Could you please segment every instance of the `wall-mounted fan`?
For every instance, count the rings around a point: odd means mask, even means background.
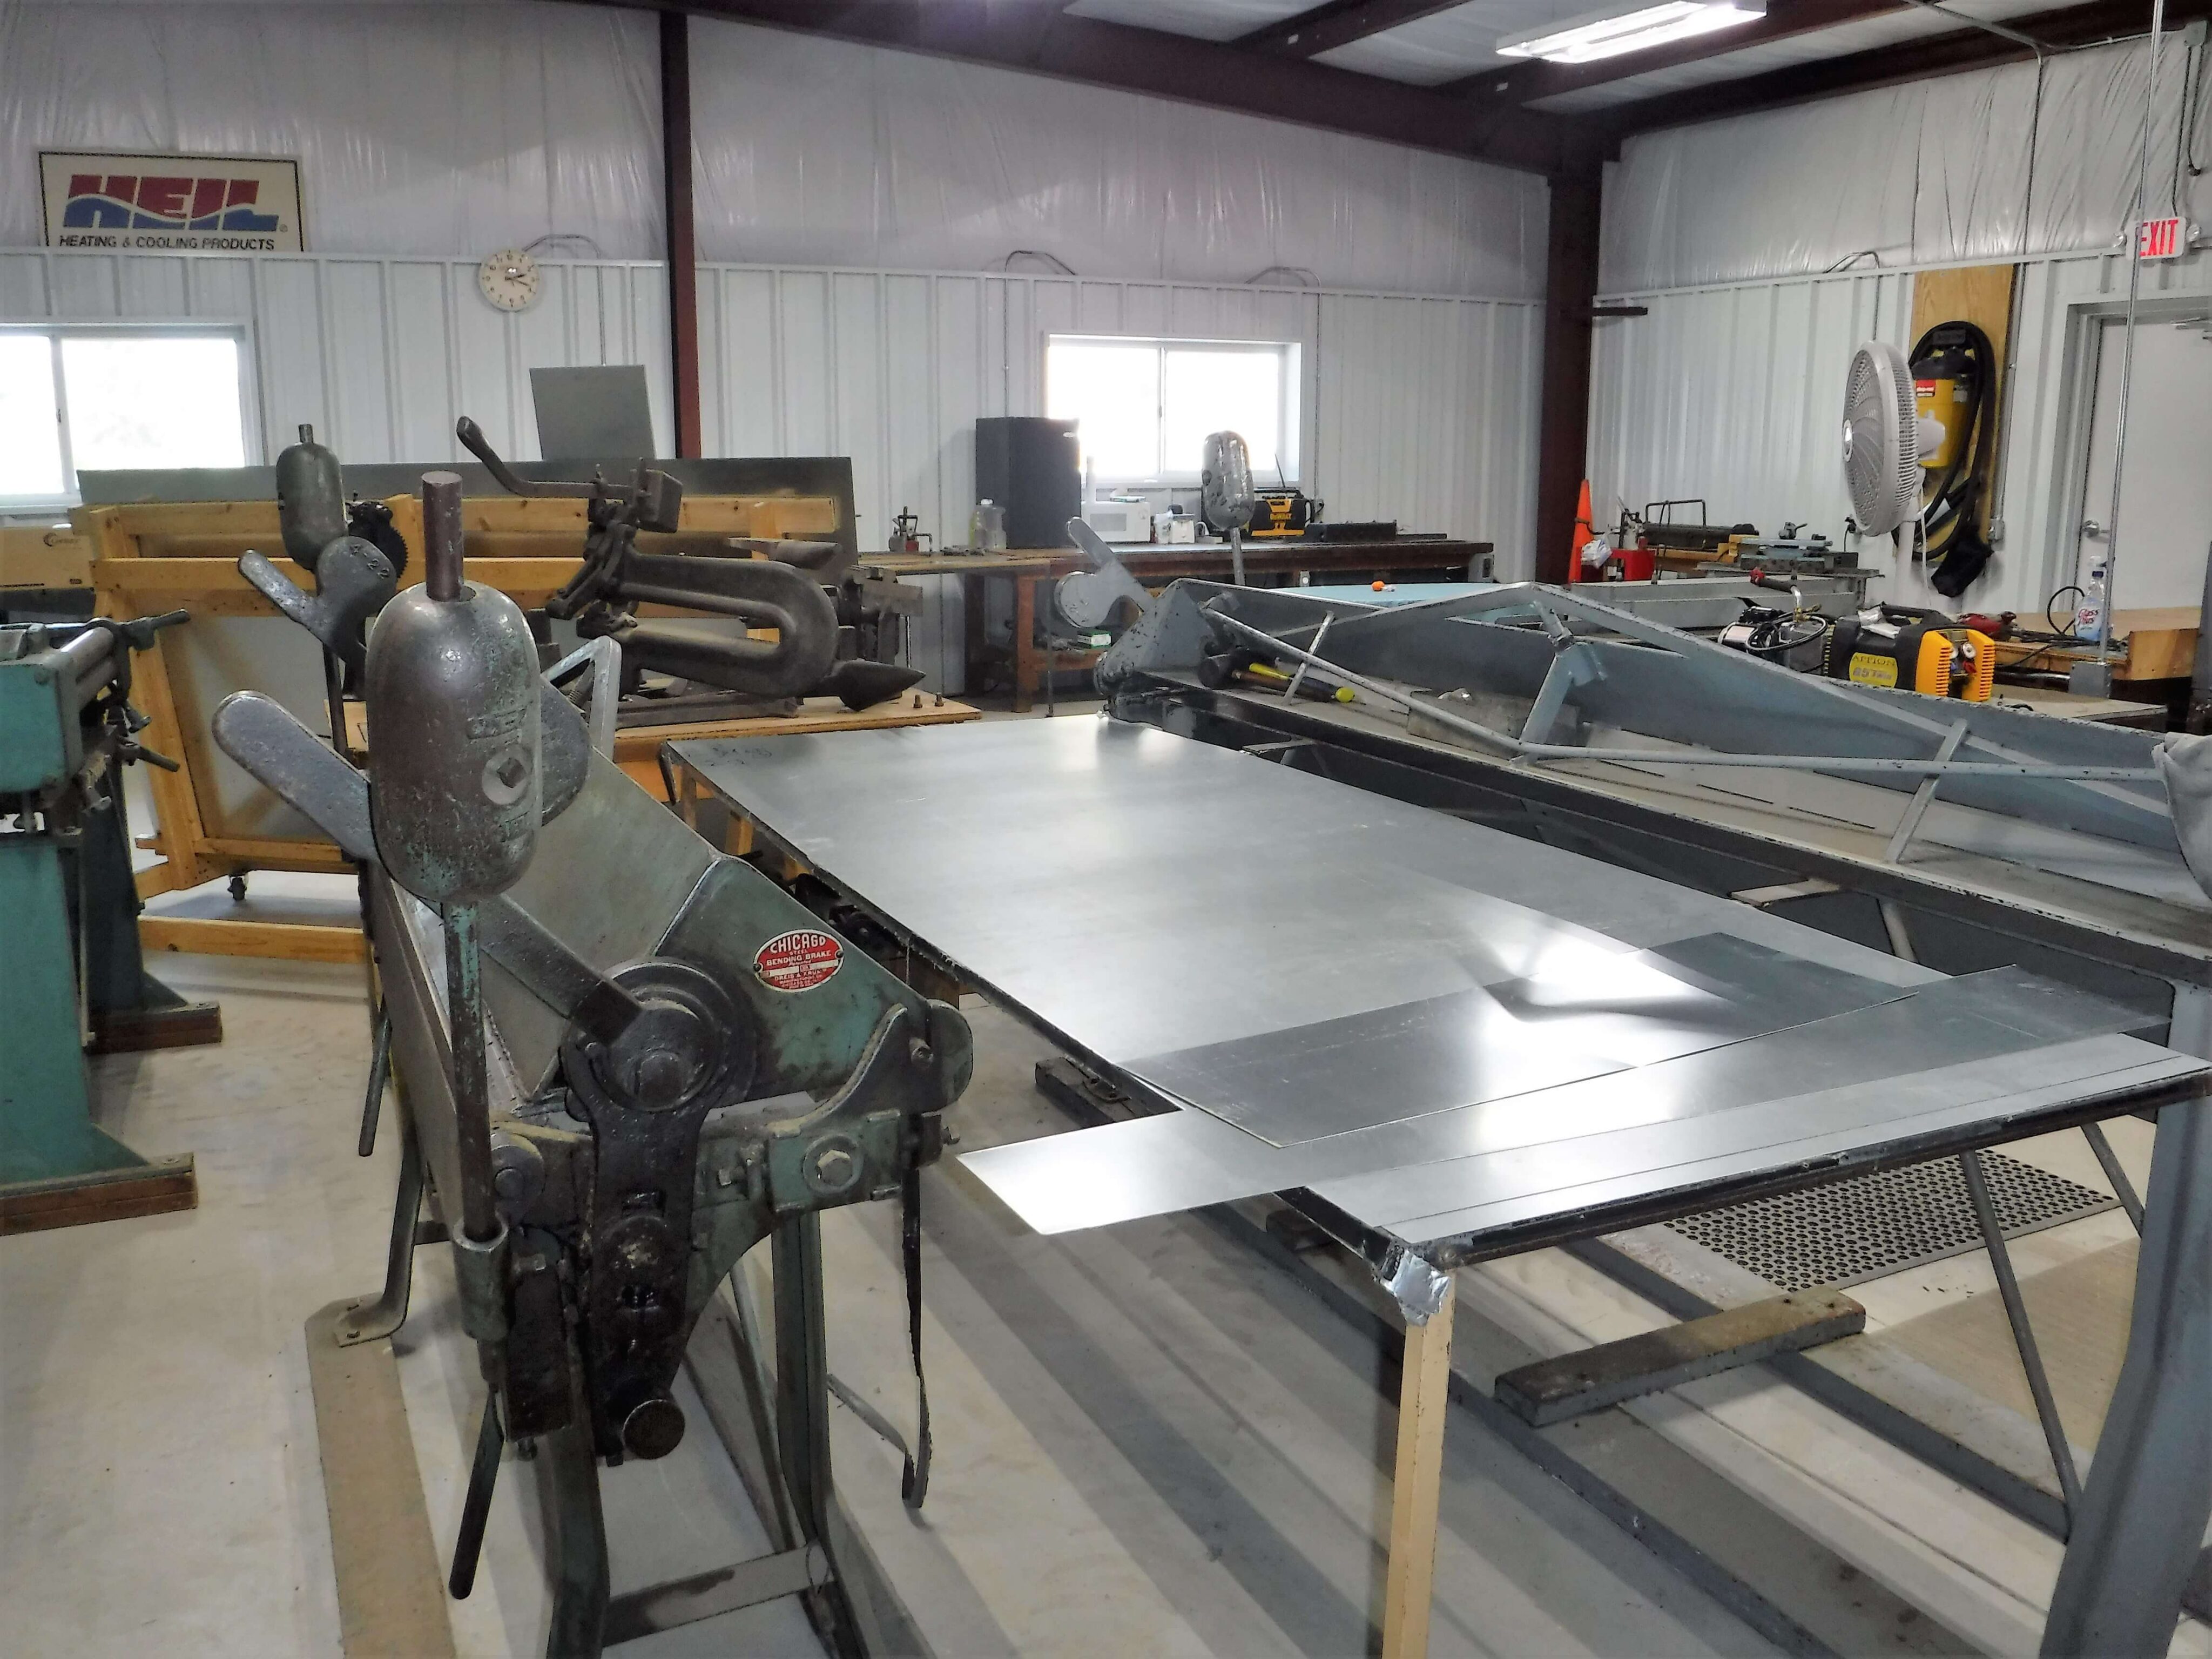
[[[1914,381],[1904,353],[1888,343],[1873,340],[1858,348],[1849,371],[1842,427],[1842,457],[1855,521],[1868,534],[1891,534],[1918,514],[1923,480]]]

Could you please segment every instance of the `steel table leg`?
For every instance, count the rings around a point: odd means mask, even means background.
[[[820,1294],[821,1253],[819,1214],[806,1212],[780,1221],[772,1237],[776,1352],[777,1448],[784,1483],[796,1513],[802,1542],[816,1542],[824,1537],[830,1487],[826,1346]]]
[[[2167,1107],[2160,1116],[2148,1190],[2128,1349],[2060,1571],[2041,1650],[2046,1656],[2164,1655],[2172,1644],[2182,1594],[2212,1515],[2212,1106],[2196,1102]],[[2212,1035],[2205,992],[2193,989],[2177,997],[2172,1046],[2202,1054]]]
[[[548,1514],[555,1596],[546,1650],[547,1659],[599,1659],[609,1598],[609,1569],[597,1468],[587,1419],[580,1399],[575,1419],[542,1439],[537,1464]]]

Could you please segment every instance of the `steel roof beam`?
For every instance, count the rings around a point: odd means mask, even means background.
[[[1591,166],[1595,155],[1579,122],[1511,107],[1484,112],[1431,91],[1304,60],[1064,14],[1056,0],[845,0],[845,3],[816,3],[810,0],[613,0],[633,9],[684,11],[695,16],[785,29],[981,63],[1274,118],[1549,174]]]
[[[1306,58],[1456,7],[1464,0],[1333,0],[1237,37],[1232,45],[1243,49]]]
[[[1970,27],[1951,33],[1796,65],[1763,74],[1706,84],[1583,114],[1579,119],[1608,133],[1613,143],[1633,132],[1700,122],[1856,91],[2033,58],[2033,48],[1983,29]],[[2005,20],[2007,28],[2030,34],[2049,47],[2072,48],[2141,36],[2148,32],[2148,8],[2143,0],[2094,0],[2090,3]],[[2212,15],[2212,0],[2166,0],[2166,18],[2169,31]]]

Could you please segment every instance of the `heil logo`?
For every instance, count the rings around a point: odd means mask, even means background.
[[[280,229],[280,216],[256,211],[261,182],[251,178],[72,174],[62,221],[63,229],[128,229],[270,233]]]

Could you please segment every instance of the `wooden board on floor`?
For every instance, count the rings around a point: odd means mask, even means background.
[[[364,938],[357,926],[143,915],[138,925],[142,951],[275,958],[295,961],[345,963],[362,962],[367,953]]]
[[[342,1647],[347,1659],[450,1659],[455,1651],[442,1579],[393,1352],[388,1339],[337,1346],[337,1325],[356,1304],[345,1299],[324,1308],[307,1321],[306,1335],[318,1441],[330,1524]]]
[[[186,1154],[138,1166],[96,1174],[14,1183],[0,1189],[0,1236],[48,1230],[188,1210],[198,1206],[194,1156]]]
[[[1781,1353],[1796,1352],[1863,1330],[1865,1308],[1839,1291],[1816,1288],[1731,1308],[1699,1318],[1523,1365],[1498,1375],[1494,1391],[1498,1400],[1528,1424],[1541,1427]]]

